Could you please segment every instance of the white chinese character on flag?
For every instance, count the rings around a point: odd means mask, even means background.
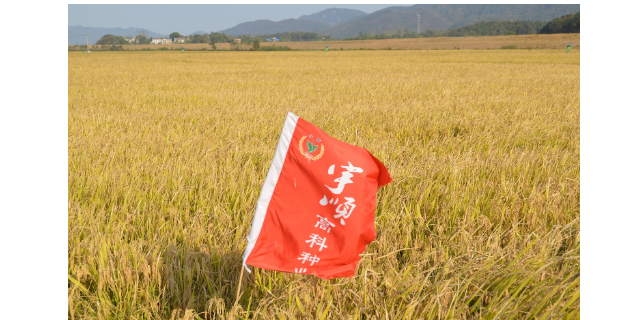
[[[310,240],[305,241],[306,243],[310,243],[310,248],[314,246],[314,244],[319,246],[319,251],[322,251],[322,249],[327,247],[325,244],[326,238],[323,238],[315,234],[312,234],[308,237],[310,237]]]
[[[318,227],[323,230],[327,230],[327,233],[330,233],[331,227],[335,227],[335,224],[332,223],[327,220],[329,219],[317,215],[318,219],[319,218],[321,219],[316,223],[315,227],[318,228]]]
[[[356,206],[354,203],[356,199],[349,197],[344,197],[344,198],[347,202],[339,205],[336,209],[336,213],[339,213],[336,215],[334,215],[334,218],[340,218],[340,221],[342,225],[346,225],[344,219],[348,219],[351,214]]]
[[[326,194],[325,196],[324,194],[323,199],[321,199],[319,203],[323,206],[325,206],[328,204],[338,205],[339,199],[340,198],[333,198],[330,200],[327,199]]]
[[[334,182],[338,182],[338,186],[334,188],[328,187],[330,186],[324,185],[334,194],[340,194],[344,189],[345,185],[353,183],[351,179],[354,175],[351,173],[363,173],[363,169],[358,167],[354,167],[349,161],[347,166],[340,166],[347,171],[343,171],[341,177],[334,180]],[[332,165],[329,170],[329,174],[333,174],[333,170],[335,165]]]
[[[313,266],[313,264],[321,260],[320,259],[317,255],[315,256],[313,257],[312,258],[310,253],[303,252],[300,258],[296,258],[299,260],[302,260],[303,265],[306,261],[312,262],[311,263],[310,265]]]

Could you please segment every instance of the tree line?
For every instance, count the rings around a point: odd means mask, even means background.
[[[90,48],[91,51],[124,51],[125,49],[122,45],[118,45],[112,44],[114,45],[95,45]],[[87,50],[87,46],[85,45],[69,45],[68,47],[68,51],[85,51]]]
[[[179,32],[173,32],[168,36],[172,41],[179,37],[184,37],[184,43],[234,43],[236,39],[240,39],[242,43],[252,43],[256,41],[263,42],[267,39],[276,38],[280,41],[294,42],[303,41],[317,41],[330,40],[331,36],[310,32],[296,31],[298,32],[288,32],[254,36],[248,35],[231,36],[224,33],[213,32],[202,34],[197,34],[186,36],[181,35]],[[108,34],[104,36],[96,42],[96,45],[116,45],[129,44],[125,37]],[[137,44],[150,44],[153,38],[147,36],[146,32],[141,31],[132,43]]]
[[[347,40],[391,39],[412,38],[426,37],[424,38],[437,37],[455,37],[478,36],[513,35],[536,34],[543,28],[546,22],[538,21],[502,21],[494,20],[492,21],[484,21],[471,25],[455,29],[445,30],[426,30],[420,33],[411,32],[406,29],[399,29],[395,32],[388,32],[381,34],[366,34],[362,31],[358,37],[345,38]]]
[[[502,21],[496,20],[479,22],[475,24],[455,29],[445,30],[426,30],[420,33],[412,32],[406,29],[399,29],[394,32],[387,32],[379,34],[360,32],[359,36],[343,39],[347,40],[393,39],[409,38],[430,37],[456,37],[479,36],[514,35],[539,34],[564,33],[580,33],[579,11],[578,13],[566,15],[555,19],[549,22],[537,21]]]
[[[580,12],[572,14],[567,15],[554,19],[544,26],[540,31],[541,34],[566,33],[580,33]]]
[[[313,41],[323,41],[333,39],[327,35],[323,35],[313,32],[295,31],[297,32],[287,32],[253,36],[249,35],[244,35],[232,36],[221,33],[212,32],[203,36],[208,38],[210,43],[234,43],[236,39],[240,39],[242,43],[264,42],[268,39],[276,38],[280,41],[290,42]]]

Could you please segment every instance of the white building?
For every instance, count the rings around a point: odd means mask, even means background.
[[[173,43],[184,43],[186,38],[184,37],[176,37],[173,41]]]
[[[169,38],[170,39],[164,38],[152,38],[151,40],[151,44],[171,44],[172,42],[173,41]]]

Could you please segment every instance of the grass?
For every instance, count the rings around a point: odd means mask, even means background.
[[[576,50],[567,55],[563,50],[505,50],[371,51],[348,50],[331,52],[115,52],[69,53],[68,86],[69,142],[68,285],[69,319],[289,319],[293,318],[354,319],[578,319],[580,310],[580,53]],[[256,269],[243,279],[239,308],[232,311],[244,248],[260,188],[267,173],[287,110],[294,112],[336,138],[368,149],[387,166],[395,181],[378,191],[376,222],[377,238],[363,254],[354,277],[326,281],[308,276]]]

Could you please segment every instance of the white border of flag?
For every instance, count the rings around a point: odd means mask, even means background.
[[[251,272],[246,263],[246,261],[253,249],[260,233],[266,214],[267,210],[285,161],[292,137],[296,127],[299,117],[291,112],[288,112],[272,162],[259,196],[250,232],[248,238],[248,243],[243,255],[243,265],[249,273]]]

